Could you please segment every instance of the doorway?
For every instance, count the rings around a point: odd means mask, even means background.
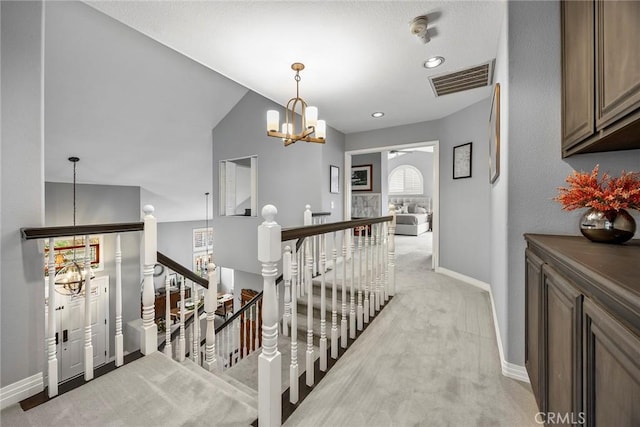
[[[368,149],[354,150],[345,152],[345,170],[350,171],[353,166],[358,166],[353,163],[353,156],[375,153],[406,151],[406,152],[426,147],[432,147],[433,153],[432,161],[433,181],[433,193],[431,197],[431,230],[432,246],[431,267],[434,271],[439,265],[439,167],[439,142],[436,140],[406,144],[394,145],[379,147]],[[349,220],[352,216],[352,194],[350,174],[345,172],[344,185],[344,218]],[[390,172],[386,167],[381,167],[382,174],[378,172],[381,182],[388,180],[387,174]],[[389,197],[387,193],[386,200],[381,200],[381,215],[385,215],[387,211],[386,207]],[[384,191],[382,191],[381,199],[385,199]],[[381,158],[381,162],[387,160]]]
[[[67,296],[56,294],[56,350],[58,362],[58,381],[62,383],[84,373],[84,315],[85,301],[84,294]],[[109,345],[108,341],[109,333],[109,312],[108,308],[109,300],[108,290],[109,286],[109,276],[100,276],[91,280],[91,328],[93,352],[93,367],[95,368],[106,363],[108,359]],[[48,303],[45,307],[45,323],[48,319]],[[48,330],[46,324],[44,330]]]

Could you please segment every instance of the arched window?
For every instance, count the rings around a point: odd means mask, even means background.
[[[412,195],[423,194],[423,177],[420,171],[416,167],[409,165],[400,165],[393,169],[389,175],[389,194],[399,195],[397,194]]]

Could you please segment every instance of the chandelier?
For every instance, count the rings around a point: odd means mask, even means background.
[[[278,130],[279,126],[279,113],[275,110],[269,110],[267,113],[267,136],[282,138],[285,147],[298,141],[302,141],[318,143],[325,143],[326,133],[326,122],[323,120],[318,120],[318,107],[310,106],[299,96],[300,71],[304,69],[304,64],[296,62],[290,66],[296,73],[294,78],[296,81],[296,97],[289,100],[285,109],[285,121],[282,125],[280,133]],[[296,112],[298,108],[301,119],[301,125],[298,132],[296,124]]]
[[[62,269],[55,275],[55,290],[62,295],[77,295],[81,293],[86,279],[86,272],[83,265],[76,262],[76,237],[73,235],[73,260],[64,265]],[[76,227],[76,165],[79,160],[79,157],[69,157],[69,161],[73,163],[73,226]],[[91,280],[96,276],[91,271]]]

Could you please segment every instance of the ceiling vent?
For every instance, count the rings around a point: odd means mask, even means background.
[[[491,85],[493,81],[493,75],[495,58],[487,63],[450,73],[432,77],[428,77],[433,90],[437,97],[467,90]]]

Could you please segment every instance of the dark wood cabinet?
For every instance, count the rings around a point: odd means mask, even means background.
[[[564,157],[580,153],[640,148],[640,48],[640,2],[613,0],[581,0],[577,1],[563,1],[561,9],[562,33],[562,152]]]
[[[582,363],[581,328],[582,320],[582,294],[569,282],[565,279],[550,266],[546,264],[543,268],[543,276],[546,299],[546,317],[543,321],[545,344],[545,382],[546,386],[545,403],[545,412],[559,414],[572,414],[573,419],[577,419],[582,407],[581,369]]]
[[[582,237],[527,234],[525,286],[525,363],[540,411],[548,415],[561,416],[570,424],[594,426],[640,426],[640,313],[640,241],[633,240],[623,245],[610,245],[591,242]]]
[[[526,257],[525,296],[527,303],[525,306],[525,366],[529,374],[531,386],[539,407],[546,408],[546,403],[541,400],[540,390],[544,388],[539,372],[544,371],[543,360],[539,355],[544,354],[542,338],[541,321],[543,315],[542,308],[542,301],[543,297],[542,292],[542,269],[543,261],[527,249]]]
[[[584,305],[586,325],[586,404],[588,409],[586,426],[640,426],[640,338],[632,333],[613,317],[595,303],[587,300]]]

